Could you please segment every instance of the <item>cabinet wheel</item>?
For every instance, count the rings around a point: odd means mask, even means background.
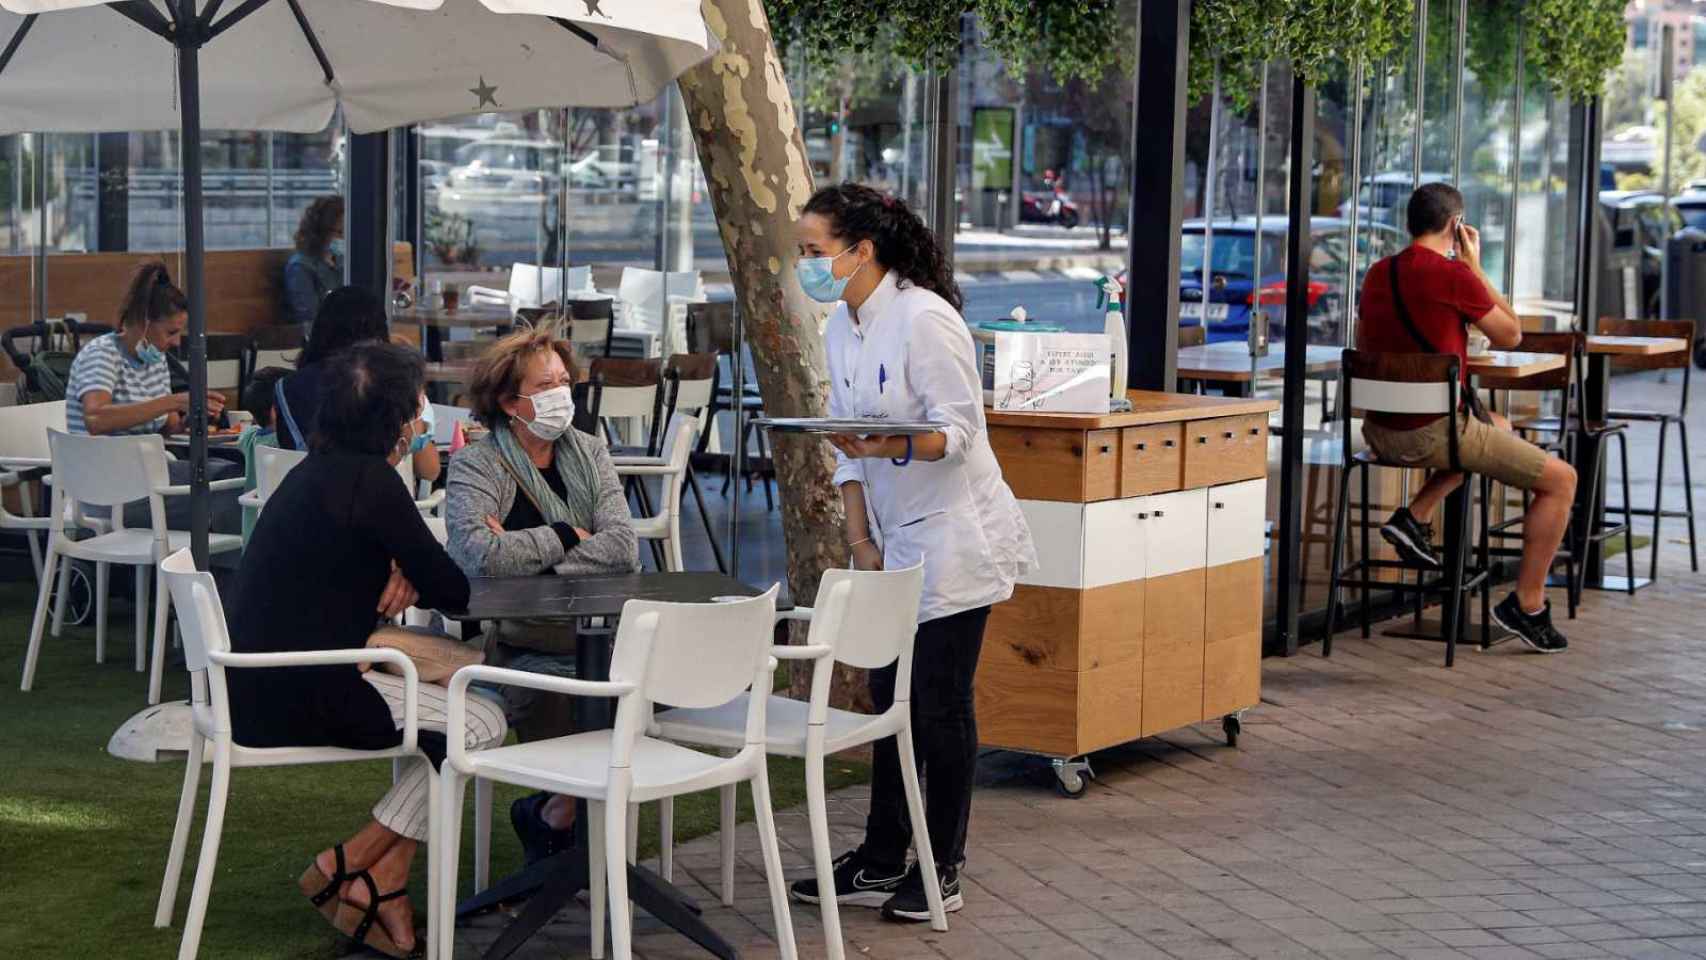
[[[1228,715],[1223,718],[1223,729],[1229,747],[1236,748],[1238,737],[1241,732],[1241,720],[1235,715]]]
[[[1094,778],[1094,774],[1086,760],[1055,759],[1052,764],[1055,777],[1055,790],[1060,796],[1071,799],[1081,798],[1087,791],[1090,781]]]

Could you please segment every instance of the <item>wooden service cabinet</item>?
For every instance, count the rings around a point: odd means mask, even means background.
[[[1017,585],[1013,599],[992,609],[976,682],[980,735],[984,744],[1066,758],[1237,712],[1259,701],[1267,427],[1271,402],[1132,391],[1133,412],[1107,415],[988,413],[992,446],[1027,519],[1040,561]]]

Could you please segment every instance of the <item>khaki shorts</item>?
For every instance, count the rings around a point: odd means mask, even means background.
[[[1533,489],[1538,482],[1549,456],[1544,451],[1510,432],[1463,414],[1458,442],[1458,459],[1463,470],[1484,475],[1507,485],[1526,490]],[[1412,430],[1394,430],[1364,421],[1363,437],[1383,460],[1407,466],[1450,470],[1449,418],[1442,417],[1428,426]]]

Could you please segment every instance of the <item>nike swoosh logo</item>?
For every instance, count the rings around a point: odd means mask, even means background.
[[[852,883],[855,890],[863,890],[874,889],[889,885],[901,878],[897,877],[875,880],[868,880],[862,868],[852,879]]]

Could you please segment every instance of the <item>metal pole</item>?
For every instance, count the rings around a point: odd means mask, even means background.
[[[1455,86],[1455,116],[1453,150],[1453,184],[1461,187],[1464,126],[1463,112],[1466,45],[1466,22],[1468,10],[1468,0],[1459,0],[1455,37],[1454,66]]]
[[[1412,139],[1412,190],[1420,186],[1423,172],[1423,139],[1425,108],[1425,87],[1428,5],[1426,0],[1415,0],[1416,31],[1415,56],[1415,71],[1413,80],[1414,114],[1415,118]]]
[[[266,208],[264,219],[266,232],[266,240],[264,246],[271,247],[274,243],[275,170],[274,151],[274,133],[268,130],[264,135],[264,148],[266,152],[266,186],[265,190]]]
[[[32,173],[34,178],[34,191],[37,207],[38,233],[36,247],[37,255],[34,261],[36,280],[36,320],[45,321],[48,315],[48,276],[47,263],[50,222],[46,189],[48,141],[50,135],[38,132],[34,137],[35,155]]]
[[[1285,338],[1285,376],[1282,396],[1279,519],[1275,591],[1277,595],[1276,622],[1281,651],[1288,656],[1297,653],[1301,599],[1301,555],[1304,407],[1306,402],[1308,323],[1288,321]],[[1308,306],[1309,256],[1311,242],[1309,197],[1314,160],[1316,90],[1305,83],[1300,73],[1294,72],[1293,83],[1288,201],[1289,206],[1286,309],[1289,318],[1306,318]]]
[[[1665,133],[1662,164],[1661,191],[1667,203],[1672,195],[1672,165],[1674,134],[1674,55],[1675,33],[1673,25],[1667,24],[1662,27],[1662,42],[1659,84],[1665,103]],[[1671,319],[1670,290],[1671,264],[1669,237],[1662,237],[1660,264],[1661,270],[1659,319]]]
[[[1219,131],[1221,116],[1221,79],[1218,57],[1214,67],[1214,79],[1211,96],[1209,137],[1202,204],[1203,232],[1203,244],[1200,282],[1201,311],[1199,320],[1206,335],[1209,320],[1212,272],[1213,224],[1215,193],[1215,181],[1218,174]]]
[[[196,25],[195,0],[179,0],[177,21],[178,73],[184,201],[185,269],[181,278],[189,303],[188,322],[191,461],[191,551],[197,570],[208,569],[209,499],[207,471],[207,435],[206,306],[204,284],[203,176],[201,150],[202,137],[199,96],[199,47],[202,39],[200,27]]]
[[[1129,346],[1129,384],[1136,389],[1171,391],[1176,388],[1179,309],[1180,243],[1184,180],[1186,97],[1189,42],[1190,0],[1148,0],[1137,8],[1137,67],[1133,74],[1134,117],[1132,127],[1127,254],[1128,290],[1144,292],[1127,300],[1126,317]]]
[[[1269,63],[1265,59],[1262,63],[1257,116],[1257,163],[1254,211],[1256,224],[1252,271],[1252,301],[1249,308],[1247,331],[1247,344],[1250,354],[1251,378],[1251,393],[1254,394],[1259,383],[1259,358],[1257,354],[1258,314],[1262,314],[1262,255],[1264,244],[1265,191],[1266,119],[1268,97]]]
[[[1345,327],[1343,333],[1343,346],[1354,347],[1359,291],[1356,284],[1358,257],[1357,233],[1360,209],[1361,151],[1363,128],[1363,88],[1365,72],[1363,59],[1359,56],[1354,64],[1352,85],[1353,113],[1350,152],[1350,178],[1348,184],[1350,195],[1348,226],[1349,243],[1344,288]]]
[[[910,193],[911,186],[913,126],[916,121],[917,71],[908,68],[904,79],[901,122],[902,148],[899,183],[899,195],[909,203],[915,202]]]
[[[728,541],[729,575],[738,580],[740,576],[740,546],[739,527],[741,494],[745,469],[745,437],[743,432],[744,392],[745,381],[742,357],[744,348],[743,319],[737,298],[731,313],[731,365],[732,377],[730,401],[733,442],[730,452],[730,511],[728,521]]]
[[[946,70],[932,70],[929,79],[928,109],[930,126],[928,199],[930,215],[929,225],[940,241],[939,245],[952,266],[953,245],[950,241],[958,228],[958,206],[955,195],[958,166],[958,69],[950,68]]]
[[[1525,66],[1523,21],[1519,16],[1516,27],[1515,91],[1514,122],[1512,138],[1510,182],[1510,211],[1507,222],[1507,250],[1504,266],[1504,292],[1508,299],[1515,300],[1516,245],[1518,236],[1518,213],[1520,206],[1520,194],[1522,150],[1522,127],[1526,93],[1524,80]]]
[[[562,316],[566,318],[568,314],[567,284],[568,280],[568,236],[569,192],[571,184],[570,163],[573,159],[570,153],[569,128],[570,112],[568,107],[559,108],[560,133],[563,146],[561,154],[563,161],[558,180],[559,187],[557,237],[560,273],[559,290],[559,305]]]

